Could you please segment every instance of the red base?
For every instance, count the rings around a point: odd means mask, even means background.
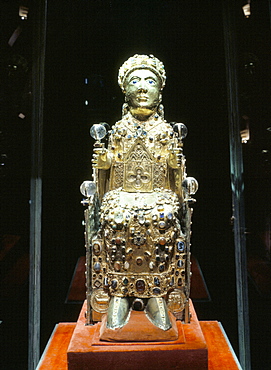
[[[101,323],[98,323],[93,326],[86,326],[85,321],[86,301],[80,315],[68,349],[68,370],[89,369],[102,370],[106,369],[119,370],[135,370],[147,368],[150,369],[179,369],[202,370],[208,369],[208,352],[206,343],[194,310],[191,302],[190,306],[192,316],[191,323],[185,325],[178,321],[176,322],[178,331],[180,334],[177,340],[169,342],[165,341],[155,342],[146,341],[136,342],[109,342],[100,340],[100,333]],[[134,318],[140,320],[140,315]],[[133,324],[140,328],[140,324]],[[140,314],[144,315],[144,311]]]
[[[182,325],[186,342],[184,343],[173,342],[159,343],[123,343],[101,342],[99,339],[99,333],[100,323],[93,326],[84,326],[85,319],[82,314],[83,309],[77,323],[62,323],[58,324],[39,364],[36,370],[54,369],[63,370],[79,370],[136,369],[175,369],[190,370],[195,369],[222,370],[240,370],[241,368],[232,350],[221,325],[217,322],[199,322],[198,328],[193,319],[191,323]],[[207,346],[208,348],[208,359],[206,362],[207,356]],[[191,306],[192,315],[195,315]]]

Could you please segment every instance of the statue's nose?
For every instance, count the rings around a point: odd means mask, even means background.
[[[138,91],[148,91],[148,87],[146,82],[143,80],[141,80],[138,85]]]

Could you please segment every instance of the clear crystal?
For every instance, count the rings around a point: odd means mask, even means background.
[[[183,139],[187,136],[188,130],[185,124],[181,123],[175,123],[173,127],[173,130],[178,133],[178,136],[182,139]]]
[[[95,194],[96,192],[96,184],[92,181],[85,181],[81,184],[80,188],[81,194],[86,197],[89,197]]]
[[[95,124],[91,127],[90,131],[90,135],[96,140],[101,140],[106,136],[107,132],[107,131],[104,125],[100,123],[99,124]]]
[[[198,184],[197,180],[193,177],[188,177],[183,181],[182,185],[185,190],[186,190],[189,195],[193,195],[197,192],[198,188]]]

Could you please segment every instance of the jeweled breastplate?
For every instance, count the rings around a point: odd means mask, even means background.
[[[169,183],[169,174],[167,161],[174,139],[174,133],[171,126],[160,117],[156,115],[151,119],[143,123],[134,119],[127,115],[112,128],[110,148],[113,154],[110,178],[110,190],[121,187],[123,191],[132,192],[151,192],[158,188],[170,188]]]

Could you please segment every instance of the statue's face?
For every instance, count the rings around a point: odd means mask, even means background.
[[[129,74],[126,80],[125,87],[126,101],[130,107],[137,109],[138,108],[148,109],[153,110],[157,107],[161,100],[161,83],[158,77],[151,71],[147,69],[139,69],[134,71]]]

